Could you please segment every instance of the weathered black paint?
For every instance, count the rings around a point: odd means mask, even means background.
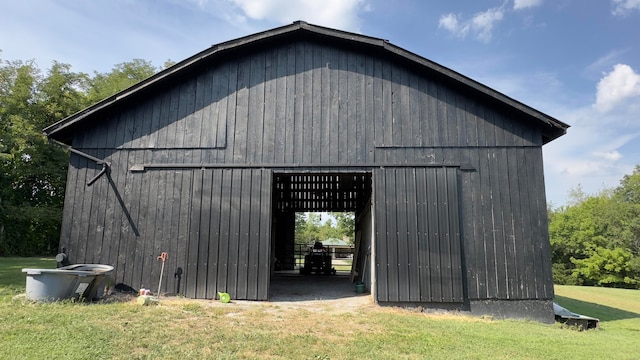
[[[387,302],[457,303],[480,300],[547,300],[553,298],[541,145],[563,134],[568,126],[445,68],[378,40],[307,25],[296,24],[226,44],[190,59],[124,93],[45,130],[52,137],[112,164],[109,178],[86,188],[85,183],[100,171],[100,167],[72,153],[69,173],[61,242],[72,261],[108,263],[116,266],[115,280],[137,288],[155,286],[161,266],[156,257],[162,251],[170,252],[163,291],[175,290],[178,278],[171,275],[182,269],[181,292],[190,297],[211,298],[221,289],[240,299],[268,299],[272,233],[291,235],[272,226],[291,222],[291,211],[352,209],[360,213],[374,194],[372,225],[376,230],[367,241],[375,247],[376,300]],[[358,191],[338,192],[343,174],[365,174]],[[294,183],[308,188],[284,190],[287,178],[279,175],[300,176]],[[338,198],[323,202],[311,197],[319,190]]]

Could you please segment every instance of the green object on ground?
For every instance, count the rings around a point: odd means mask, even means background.
[[[228,293],[224,293],[218,292],[218,296],[219,296],[221,302],[224,303],[229,303],[231,299],[230,295]]]

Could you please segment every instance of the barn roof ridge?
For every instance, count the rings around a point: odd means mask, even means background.
[[[64,142],[68,141],[68,137],[64,133],[72,132],[74,127],[80,125],[84,119],[103,111],[167,80],[196,64],[215,56],[247,47],[258,45],[263,42],[276,39],[281,36],[297,34],[304,32],[317,36],[321,36],[338,41],[352,42],[371,48],[378,48],[388,54],[394,55],[421,66],[459,84],[464,85],[467,89],[483,95],[491,100],[525,114],[549,127],[543,129],[543,143],[547,143],[565,134],[569,125],[468,77],[419,55],[393,44],[388,40],[341,30],[315,25],[300,20],[287,25],[219,43],[195,54],[163,70],[140,82],[49,126],[43,130],[45,135]]]

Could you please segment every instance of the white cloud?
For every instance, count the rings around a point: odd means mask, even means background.
[[[515,10],[519,10],[528,8],[538,6],[542,4],[542,0],[514,0],[514,4],[513,9]]]
[[[314,24],[351,31],[359,31],[360,24],[361,20],[359,16],[359,12],[370,11],[371,7],[365,0],[326,0],[322,1],[312,0],[302,0],[293,2],[289,0],[228,0],[237,6],[243,13],[247,17],[254,20],[265,20],[285,24],[298,20],[303,20]]]
[[[634,10],[640,10],[640,0],[613,0],[613,4],[614,8],[612,12],[615,15],[625,15]]]
[[[616,150],[611,150],[613,151],[595,151],[592,153],[595,157],[604,159],[606,161],[615,161],[620,160],[623,156],[620,152]]]
[[[488,9],[487,11],[486,11],[475,14],[470,21],[461,21],[457,15],[451,13],[441,16],[439,22],[439,27],[444,29],[450,32],[456,36],[462,38],[466,37],[469,32],[473,32],[479,40],[487,42],[491,40],[494,24],[503,19],[504,15],[504,11],[502,7]]]
[[[595,106],[597,110],[604,112],[612,110],[616,106],[628,99],[640,96],[640,74],[636,73],[630,66],[623,64],[617,64],[610,73],[606,74],[599,82],[597,86],[597,90]]]

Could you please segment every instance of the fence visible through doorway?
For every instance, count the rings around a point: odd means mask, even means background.
[[[345,275],[351,273],[351,266],[352,268],[354,249],[351,247],[344,247],[324,246],[326,252],[331,258],[331,266],[335,269],[337,274]],[[299,270],[304,268],[305,256],[309,254],[313,251],[313,247],[305,244],[296,244],[294,253],[295,265],[295,270]]]

